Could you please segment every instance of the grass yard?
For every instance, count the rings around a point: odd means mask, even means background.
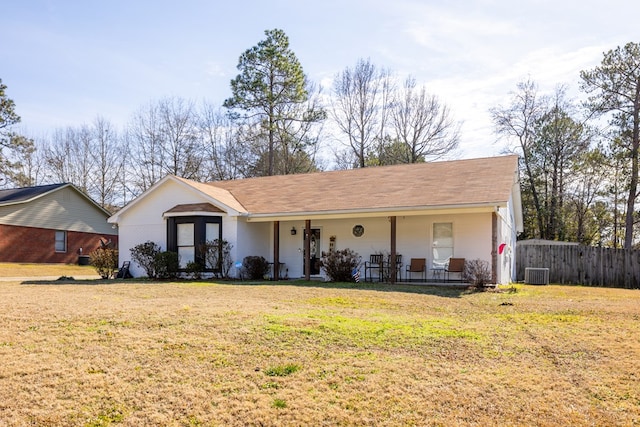
[[[247,426],[335,426],[521,426],[625,426],[640,425],[640,291],[560,286],[518,286],[502,292],[469,293],[461,290],[427,287],[405,287],[284,283],[280,284],[148,283],[86,282],[70,284],[0,282],[0,426],[75,426]]]
[[[81,277],[92,276],[99,277],[93,266],[83,266],[71,264],[54,264],[56,263],[46,264],[16,263],[0,263],[0,278],[13,277],[44,277],[49,276],[54,277],[59,277],[63,276],[70,277]]]

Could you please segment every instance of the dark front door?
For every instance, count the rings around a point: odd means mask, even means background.
[[[310,275],[316,275],[320,274],[320,266],[321,250],[320,246],[321,238],[320,229],[311,229],[310,240]],[[304,240],[307,236],[303,236],[303,248],[304,246]],[[303,259],[303,264],[306,259],[306,255]],[[303,266],[303,271],[305,271]]]

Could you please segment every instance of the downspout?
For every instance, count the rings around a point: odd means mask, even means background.
[[[498,260],[498,226],[497,228],[498,221],[497,212],[492,212],[492,240],[491,259],[492,283],[497,284]]]

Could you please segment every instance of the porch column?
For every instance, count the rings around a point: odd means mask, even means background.
[[[310,270],[311,272],[310,264],[311,260],[310,253],[310,248],[311,248],[310,244],[311,238],[310,240],[311,230],[311,220],[305,220],[304,243],[304,268],[305,280],[310,281]]]
[[[498,257],[497,254],[498,241],[497,222],[497,216],[496,212],[492,212],[492,238],[491,261],[492,283],[496,284],[497,280]]]
[[[396,257],[396,216],[390,216],[390,248],[391,252],[390,257],[390,264],[389,268],[390,272],[390,283],[395,285],[396,281],[397,268]]]
[[[273,259],[273,280],[279,280],[279,240],[279,221],[274,221],[274,226],[273,230],[274,236]]]

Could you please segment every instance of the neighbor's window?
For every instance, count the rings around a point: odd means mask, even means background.
[[[66,237],[67,237],[66,231],[56,231],[55,234],[55,252],[66,252],[67,250],[67,241]]]
[[[453,227],[452,223],[433,223],[433,268],[444,267],[448,261],[453,255]]]

